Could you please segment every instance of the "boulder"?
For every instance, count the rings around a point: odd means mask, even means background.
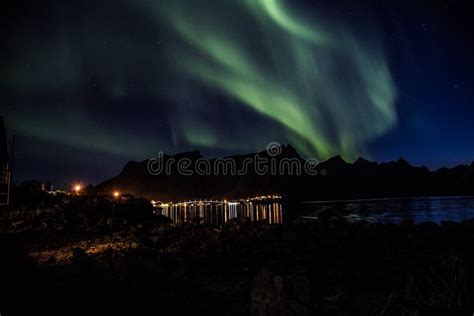
[[[276,274],[272,272],[267,268],[262,268],[253,279],[251,293],[251,315],[257,316],[276,315],[310,315],[312,299],[312,285],[310,281],[303,272],[299,272],[288,274]]]

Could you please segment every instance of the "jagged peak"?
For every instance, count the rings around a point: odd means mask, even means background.
[[[406,160],[402,157],[401,157],[397,159],[396,164],[399,165],[411,167],[411,164]]]
[[[270,153],[272,157],[276,155],[277,157],[284,158],[295,158],[302,159],[302,158],[297,151],[292,145],[288,144],[282,144],[281,143],[280,148],[281,149],[275,148],[275,152]],[[267,147],[268,148],[264,150],[256,153],[258,155],[265,156],[269,154],[269,148]],[[247,155],[238,155],[241,156],[249,156]],[[252,155],[254,154],[250,154],[248,155]]]
[[[354,162],[353,164],[360,167],[367,166],[375,165],[378,163],[370,161],[362,157],[358,157]]]
[[[301,157],[297,151],[292,145],[288,144],[284,144],[283,146],[282,144],[282,155],[286,157],[294,157],[301,158]]]
[[[334,156],[325,161],[326,163],[339,164],[347,164],[347,162],[343,159],[341,155],[337,155],[335,156]]]

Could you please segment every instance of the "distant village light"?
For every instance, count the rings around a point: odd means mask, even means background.
[[[113,195],[115,198],[119,197],[120,193],[117,191],[116,190],[113,194]]]
[[[74,190],[76,193],[77,195],[79,193],[82,188],[81,185],[78,184],[74,186]]]

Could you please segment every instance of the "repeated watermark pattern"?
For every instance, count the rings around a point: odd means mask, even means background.
[[[176,173],[186,176],[198,175],[203,176],[226,176],[245,175],[252,172],[258,175],[272,175],[276,176],[281,175],[289,176],[310,175],[326,175],[327,171],[324,169],[318,170],[319,161],[315,158],[301,159],[294,157],[280,157],[283,152],[283,148],[278,142],[270,142],[266,149],[266,155],[257,154],[238,160],[234,157],[219,158],[211,160],[204,158],[200,158],[193,160],[186,157],[167,157],[165,160],[163,152],[159,152],[157,157],[149,160],[147,166],[148,172],[152,175],[170,175]]]

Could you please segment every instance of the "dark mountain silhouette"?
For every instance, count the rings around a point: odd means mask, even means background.
[[[470,165],[460,165],[453,168],[442,168],[433,172],[424,167],[412,166],[403,158],[387,163],[375,163],[360,157],[353,163],[346,162],[341,156],[336,156],[316,165],[317,175],[305,168],[305,161],[291,145],[283,145],[279,154],[271,157],[265,150],[255,154],[239,155],[214,159],[206,159],[197,151],[181,153],[173,156],[164,154],[161,164],[170,166],[158,175],[151,175],[148,169],[149,160],[127,163],[119,175],[96,186],[96,194],[109,194],[115,190],[143,197],[165,201],[204,198],[222,199],[227,198],[242,198],[270,194],[278,194],[289,200],[317,200],[396,197],[444,195],[474,195],[474,163]],[[178,161],[188,161],[187,173],[192,172],[192,175],[184,175],[178,171]],[[228,169],[224,172],[224,161],[234,161],[235,169]],[[297,169],[296,165],[300,166],[301,170]]]

